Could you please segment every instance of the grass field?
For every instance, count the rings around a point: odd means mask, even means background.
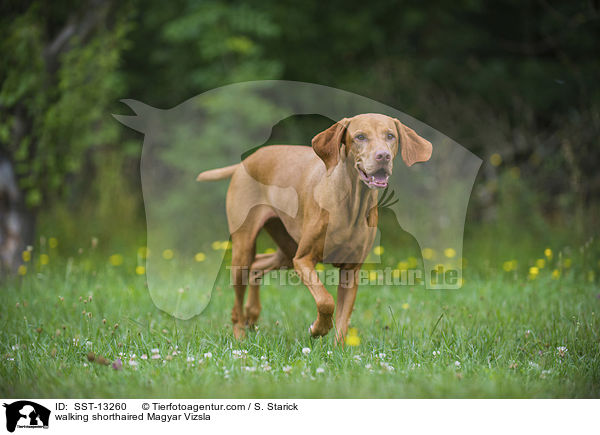
[[[541,245],[537,256],[511,263],[491,260],[481,253],[472,256],[465,270],[466,285],[459,291],[429,291],[420,286],[394,288],[372,285],[360,288],[352,320],[355,346],[334,347],[332,334],[322,339],[310,339],[306,329],[315,317],[315,304],[306,287],[262,287],[262,311],[258,329],[241,342],[234,341],[229,319],[234,295],[224,280],[218,282],[207,310],[193,320],[179,321],[155,308],[145,286],[145,276],[136,274],[136,248],[123,253],[124,262],[114,267],[107,257],[88,251],[67,255],[33,249],[24,275],[2,285],[0,395],[7,397],[305,397],[309,398],[472,397],[600,397],[600,290],[597,280],[598,261],[592,244],[578,249],[568,258],[557,249],[545,252]],[[543,258],[537,273],[530,268]],[[122,370],[111,366],[120,357]],[[92,351],[95,362],[87,360]]]

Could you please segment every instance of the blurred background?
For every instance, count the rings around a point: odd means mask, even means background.
[[[169,109],[196,95],[216,87],[247,80],[279,79],[303,81],[339,88],[383,102],[441,131],[483,159],[471,200],[466,225],[466,243],[478,243],[481,256],[492,260],[496,251],[510,259],[516,249],[527,250],[529,246],[579,246],[596,233],[600,192],[600,85],[600,8],[597,1],[485,0],[369,2],[351,0],[322,2],[149,0],[5,1],[0,5],[0,261],[3,274],[17,272],[27,246],[60,240],[59,249],[68,255],[91,245],[104,253],[132,251],[145,244],[145,225],[139,169],[143,135],[120,125],[110,114],[132,114],[119,100],[128,97],[162,109]],[[300,119],[273,133],[278,142],[307,140],[329,124],[318,119]]]

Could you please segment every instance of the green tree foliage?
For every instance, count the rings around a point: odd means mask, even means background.
[[[70,185],[65,181],[69,175],[77,174],[85,160],[87,149],[118,141],[119,128],[108,117],[108,108],[125,90],[118,70],[121,53],[125,46],[125,37],[130,27],[123,9],[117,9],[109,2],[100,1],[86,2],[54,2],[51,8],[41,2],[33,2],[19,15],[3,15],[1,36],[4,61],[0,69],[2,81],[0,92],[0,139],[2,149],[13,163],[27,206],[31,209],[37,208],[48,198],[61,193]]]
[[[139,6],[136,19],[139,23],[132,35],[133,47],[125,55],[125,71],[128,82],[129,97],[144,101],[156,107],[174,106],[204,91],[227,84],[249,80],[272,79],[281,77],[282,62],[267,50],[267,43],[277,41],[283,31],[274,21],[268,5],[255,4],[238,1],[209,1],[177,0],[168,3],[152,0]]]
[[[597,4],[588,1],[498,0],[371,1],[367,4],[357,0],[306,1],[301,2],[222,0],[124,1],[104,0],[3,2],[0,17],[0,142],[2,153],[12,161],[29,207],[34,210],[67,189],[88,180],[94,169],[115,161],[113,171],[137,180],[139,174],[135,170],[123,171],[124,161],[130,169],[138,164],[125,143],[139,142],[139,136],[119,126],[108,114],[119,111],[118,98],[132,98],[160,108],[171,108],[196,95],[219,86],[246,80],[279,79],[306,81],[337,87],[383,101],[416,117],[448,135],[486,159],[493,153],[501,154],[501,166],[484,165],[474,202],[483,218],[503,196],[498,188],[504,167],[520,176],[524,189],[531,189],[546,215],[563,212],[579,214],[600,197],[600,180],[595,167],[599,159],[600,107],[600,14]],[[118,158],[99,158],[92,150],[111,145]],[[84,188],[77,190],[74,201],[88,192]]]

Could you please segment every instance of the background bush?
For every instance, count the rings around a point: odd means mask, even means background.
[[[422,120],[484,158],[470,206],[469,226],[491,228],[507,240],[567,230],[570,236],[584,241],[594,230],[600,186],[598,170],[600,121],[599,105],[600,39],[599,10],[593,2],[501,1],[418,2],[414,1],[364,3],[353,0],[291,4],[275,1],[130,1],[92,0],[85,2],[61,0],[50,3],[38,1],[2,3],[0,25],[2,59],[0,66],[0,159],[11,163],[20,193],[14,206],[46,232],[65,231],[68,240],[91,235],[116,243],[129,243],[144,237],[143,211],[139,182],[140,135],[117,124],[109,114],[127,111],[118,98],[132,98],[160,108],[170,108],[206,90],[243,80],[282,79],[312,82],[340,88],[379,100]],[[280,134],[281,141],[298,134],[292,127]],[[20,240],[21,248],[34,242],[33,232]],[[301,137],[310,137],[314,124],[306,123]]]

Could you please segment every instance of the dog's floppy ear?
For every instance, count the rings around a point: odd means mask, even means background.
[[[350,120],[348,118],[344,118],[327,129],[316,135],[312,140],[312,146],[316,154],[322,159],[326,166],[327,170],[329,170],[337,165],[340,157],[340,147]]]
[[[399,140],[401,148],[401,152],[402,158],[407,166],[411,166],[417,162],[424,162],[430,159],[432,152],[432,143],[420,136],[412,129],[406,126],[396,119],[394,119],[398,133]]]

